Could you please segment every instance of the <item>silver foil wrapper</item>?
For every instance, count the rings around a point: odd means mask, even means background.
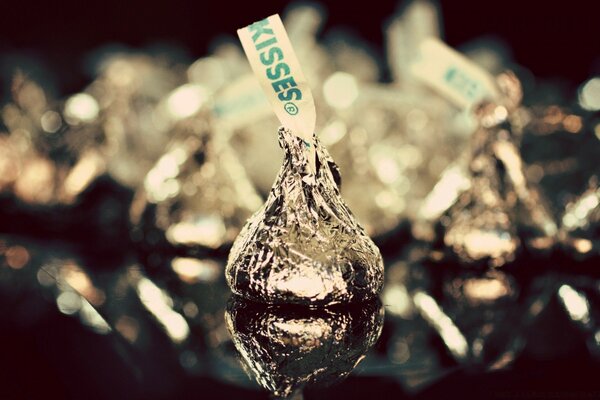
[[[306,144],[284,127],[279,129],[280,146],[285,150],[284,163],[268,198],[265,204],[247,223],[233,245],[226,270],[226,277],[233,292],[247,298],[261,302],[318,305],[363,301],[376,296],[383,286],[383,262],[379,250],[358,223],[340,196],[339,187],[339,172],[334,162],[315,136],[314,141],[316,148],[316,174],[311,173],[303,148]]]
[[[0,193],[9,193],[18,201],[28,206],[73,205],[97,177],[105,171],[106,162],[100,151],[104,138],[96,125],[98,114],[97,103],[88,94],[80,93],[72,96],[64,103],[52,99],[40,85],[18,73],[13,80],[13,101],[2,107],[0,117],[7,130],[6,135],[0,134]]]
[[[374,345],[381,333],[384,319],[384,311],[380,302],[376,300],[355,306],[313,310],[304,308],[260,305],[240,299],[234,299],[230,303],[225,315],[226,326],[239,353],[246,372],[262,386],[276,396],[287,397],[302,390],[305,386],[322,383],[331,384],[347,376],[364,357],[369,348]]]
[[[511,206],[501,192],[502,188],[502,179],[497,170],[498,166],[491,147],[497,139],[495,132],[482,129],[475,133],[473,140],[475,147],[469,167],[471,174],[471,188],[458,198],[454,206],[450,209],[448,225],[444,237],[444,243],[458,256],[459,260],[468,264],[487,260],[493,266],[500,266],[514,259],[520,243],[515,226],[512,222],[514,218],[511,214]]]
[[[130,217],[133,227],[131,236],[143,246],[148,244],[154,252],[164,247],[177,250],[182,254],[197,255],[231,245],[249,217],[261,206],[262,200],[253,187],[230,147],[218,137],[210,123],[210,118],[202,112],[195,116],[178,122],[171,133],[174,138],[165,151],[148,173],[141,188],[137,191],[130,210]]]
[[[339,117],[333,119],[319,134],[344,174],[343,196],[369,235],[377,241],[395,232],[406,221],[415,219],[415,214],[423,200],[431,190],[443,169],[460,155],[467,145],[469,138],[458,129],[453,118],[456,113],[441,100],[431,97],[421,100],[410,94],[405,95],[395,89],[366,84],[359,86],[359,96],[355,104],[349,109],[338,111]],[[367,191],[370,196],[362,196]]]
[[[470,177],[468,188],[458,198],[442,221],[445,228],[444,243],[457,257],[461,262],[471,265],[485,263],[490,266],[497,267],[513,261],[521,249],[521,237],[536,250],[548,250],[553,244],[557,231],[557,226],[542,194],[526,177],[525,168],[517,143],[518,121],[514,121],[512,117],[520,102],[522,92],[519,81],[512,73],[506,73],[498,76],[498,84],[504,94],[503,104],[487,103],[482,104],[477,111],[481,126],[473,135],[471,157],[468,168]]]
[[[140,54],[110,54],[103,57],[98,66],[98,76],[85,91],[98,102],[100,116],[99,128],[106,139],[102,151],[107,160],[107,173],[124,187],[135,189],[140,185],[148,171],[161,155],[170,139],[169,129],[173,121],[179,117],[181,105],[177,98],[176,88],[185,82],[184,76],[179,72],[181,66],[167,62],[163,59]],[[193,97],[187,99],[187,107],[193,107]]]

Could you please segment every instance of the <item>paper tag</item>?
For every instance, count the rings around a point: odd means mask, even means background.
[[[271,107],[262,89],[257,81],[252,74],[249,73],[239,78],[219,92],[215,97],[213,110],[219,121],[230,129],[236,129],[271,116]]]
[[[440,38],[439,28],[440,26],[438,9],[431,1],[424,0],[408,2],[401,14],[394,18],[387,28],[386,32],[387,46],[387,51],[392,74],[395,82],[402,82],[403,85],[411,85],[410,67],[415,59],[418,55],[418,46],[425,38],[429,37]]]
[[[314,172],[315,156],[313,137],[316,120],[316,111],[312,94],[293,49],[280,17],[276,14],[257,22],[237,31],[243,47],[252,68],[274,111],[282,125],[304,140],[309,161]]]
[[[448,46],[440,40],[433,38],[427,38],[420,44],[420,56],[411,67],[412,74],[438,91],[458,106],[465,109],[469,109],[474,105],[485,99],[497,99],[500,95],[493,77],[489,73],[477,66],[461,54]]]

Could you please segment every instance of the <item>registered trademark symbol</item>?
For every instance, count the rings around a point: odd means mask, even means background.
[[[284,105],[284,107],[285,111],[289,114],[291,115],[295,115],[297,114],[299,110],[297,106],[294,103],[290,102],[289,102]]]

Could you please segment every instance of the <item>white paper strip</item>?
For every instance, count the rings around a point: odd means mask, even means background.
[[[308,154],[309,163],[314,167],[315,150],[312,138],[316,121],[316,111],[313,97],[284,27],[280,18],[277,14],[257,22],[237,31],[243,47],[252,68],[274,111],[282,125],[304,140]]]
[[[441,41],[434,38],[427,38],[420,44],[420,58],[411,66],[411,71],[416,77],[442,94],[459,107],[469,109],[474,105],[485,99],[493,100],[499,98],[499,92],[493,77],[487,72]]]

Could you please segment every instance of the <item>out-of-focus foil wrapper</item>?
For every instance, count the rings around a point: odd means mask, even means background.
[[[471,177],[470,189],[457,199],[457,203],[449,210],[449,221],[444,237],[444,244],[450,248],[463,262],[472,263],[490,259],[492,266],[499,266],[514,259],[519,245],[519,240],[510,214],[513,204],[508,204],[506,199],[501,192],[501,182],[502,178],[498,173],[496,159],[491,148],[498,138],[497,133],[482,129],[475,133],[473,140],[475,149],[470,165]]]
[[[342,193],[348,204],[368,233],[377,240],[395,230],[405,221],[414,219],[422,202],[437,181],[440,173],[466,149],[468,127],[461,126],[457,111],[453,109],[442,99],[428,94],[425,101],[411,93],[404,93],[395,88],[358,82],[354,77],[345,73],[335,73],[327,80],[324,87],[326,99],[335,110],[337,115],[329,120],[320,134],[322,140],[338,163],[344,177]],[[348,98],[335,94],[347,87],[356,89],[354,103],[349,105],[343,103]],[[371,195],[362,196],[366,191]]]
[[[76,94],[63,103],[50,99],[41,86],[17,73],[13,83],[13,101],[2,108],[2,120],[8,131],[6,135],[0,135],[0,192],[10,193],[22,203],[32,206],[67,204],[73,204],[92,181],[104,172],[106,162],[99,149],[104,140],[102,133],[95,127],[98,116],[98,104],[92,97],[84,93]]]
[[[394,79],[392,84],[381,84],[381,61],[367,44],[344,32],[330,34],[326,42],[332,65],[332,71],[322,77],[322,84],[317,92],[323,99],[320,114],[327,121],[320,133],[320,138],[338,164],[344,178],[342,193],[357,219],[377,244],[406,227],[405,222],[414,220],[422,200],[431,190],[442,171],[464,151],[474,126],[446,101],[432,91],[417,83],[408,71],[417,51],[417,44],[425,37],[438,35],[437,9],[428,2],[420,1],[410,3],[395,17],[386,31],[388,43],[388,64]],[[366,191],[371,195],[362,196]]]
[[[498,85],[504,93],[504,99],[498,103],[483,103],[476,111],[481,124],[471,139],[471,154],[467,170],[459,168],[450,173],[442,175],[442,180],[447,179],[452,182],[439,182],[440,190],[434,189],[425,203],[427,207],[436,201],[443,203],[450,198],[452,204],[444,215],[431,212],[423,214],[441,216],[441,224],[444,229],[443,241],[460,262],[470,265],[486,264],[495,267],[501,266],[514,260],[521,249],[522,239],[534,249],[547,249],[552,246],[557,230],[557,226],[541,192],[527,180],[523,161],[517,145],[518,117],[514,115],[521,98],[520,83],[512,73],[506,73],[498,76]],[[440,189],[446,188],[445,193]]]
[[[322,383],[331,384],[347,376],[364,357],[369,348],[374,345],[381,333],[384,319],[384,310],[379,301],[375,300],[355,306],[313,310],[304,308],[260,305],[235,298],[229,304],[225,317],[227,327],[246,370],[260,385],[277,396],[286,397],[298,392],[305,386]]]
[[[540,184],[551,201],[557,215],[563,215],[567,203],[572,202],[575,196],[584,192],[588,187],[590,179],[594,176],[600,176],[600,168],[597,162],[597,156],[600,152],[600,122],[598,113],[587,109],[584,101],[586,89],[596,80],[592,79],[579,88],[579,102],[561,94],[560,87],[547,83],[539,83],[534,91],[527,95],[535,98],[529,100],[533,105],[525,110],[524,117],[528,122],[524,129],[522,141],[520,147],[527,165],[527,175],[530,180]]]
[[[174,250],[181,254],[197,256],[231,245],[246,221],[260,207],[262,202],[226,141],[216,135],[205,112],[178,122],[172,131],[174,139],[146,176],[143,185],[136,194],[130,212],[133,239],[154,252]]]
[[[169,130],[171,125],[184,111],[194,107],[198,100],[188,93],[186,106],[182,108],[182,93],[174,90],[184,82],[185,75],[174,65],[161,58],[138,54],[114,54],[105,56],[98,66],[98,78],[85,90],[99,105],[100,120],[98,128],[102,131],[105,137],[105,144],[102,151],[107,160],[107,171],[117,182],[134,190],[139,186],[147,172],[161,155],[170,139]]]
[[[309,171],[309,165],[304,152],[304,142],[285,128],[280,128],[279,133],[280,144],[285,152],[284,164],[265,204],[248,222],[234,243],[230,253],[226,273],[228,282],[234,293],[259,302],[316,305],[362,301],[374,297],[381,290],[383,283],[383,261],[379,250],[357,222],[341,197],[339,190],[339,172],[334,162],[315,136],[316,156],[316,174]]]
[[[66,235],[77,241],[95,240],[101,237],[122,234],[127,231],[126,210],[131,197],[128,191],[120,187],[106,175],[107,160],[103,152],[106,139],[99,125],[102,118],[97,100],[85,92],[75,94],[63,101],[55,101],[39,84],[18,73],[13,80],[13,101],[2,107],[0,132],[0,230],[28,234],[33,232],[47,236]],[[99,250],[106,241],[94,245]],[[87,234],[81,235],[83,229]]]
[[[412,300],[420,314],[438,334],[454,360],[460,364],[478,369],[498,370],[508,368],[520,357],[529,340],[536,341],[536,337],[531,335],[554,297],[554,289],[547,276],[526,278],[497,269],[480,271],[449,267],[440,272],[439,265],[432,265],[436,272],[427,288],[418,289],[413,292]]]
[[[560,231],[561,242],[568,252],[580,259],[586,259],[600,256],[600,188],[598,184],[598,178],[595,177],[590,180],[588,189],[577,198],[567,204],[565,211],[562,217],[561,232]]]

